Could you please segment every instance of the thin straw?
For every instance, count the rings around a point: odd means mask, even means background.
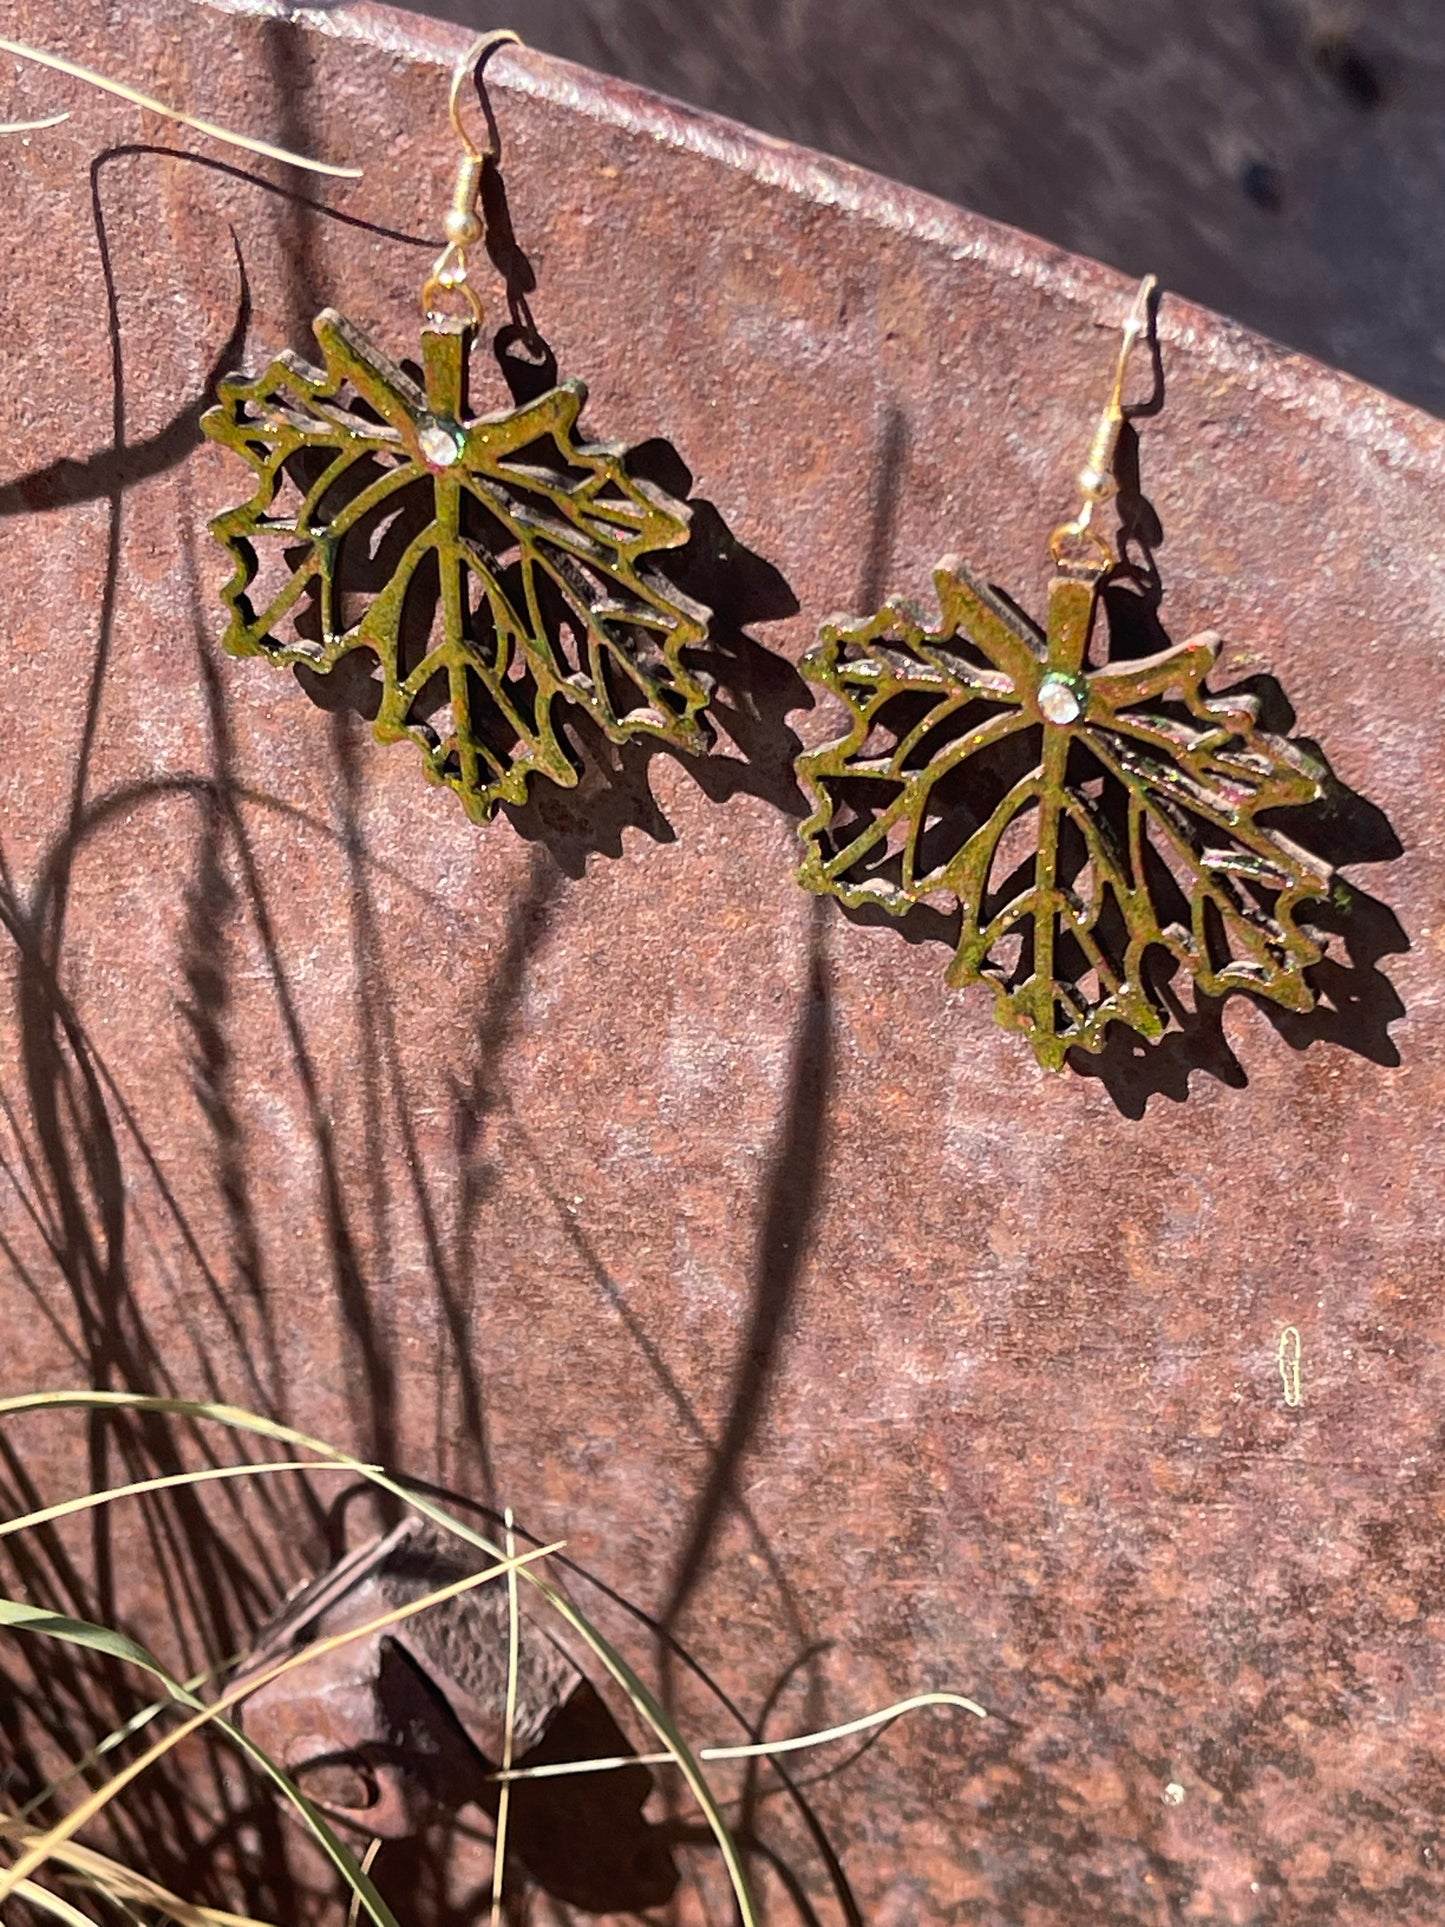
[[[132,104],[222,142],[296,168],[337,178],[358,179],[362,177],[361,169],[340,166],[300,156],[264,140],[232,132],[215,123],[174,108],[125,84],[57,55],[0,36],[0,51],[47,67],[112,94]],[[29,124],[38,127],[57,123],[41,121]]]
[[[69,111],[62,111],[42,118],[5,123],[0,123],[0,135],[12,135],[45,130],[61,124],[70,118]]]

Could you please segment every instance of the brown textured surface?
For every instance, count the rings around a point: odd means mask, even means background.
[[[140,77],[203,113],[366,165],[365,182],[321,196],[365,230],[216,169],[149,153],[111,154],[95,174],[118,318],[119,404],[86,166],[114,144],[171,136],[36,74],[10,86],[11,112],[76,105],[71,124],[7,149],[0,803],[7,922],[1,1386],[143,1381],[245,1401],[499,1503],[675,1630],[749,1720],[810,1641],[833,1642],[789,1680],[768,1731],[848,1716],[916,1687],[955,1685],[1001,1717],[919,1716],[808,1797],[853,1886],[851,1914],[794,1812],[769,1799],[758,1821],[832,1922],[1411,1923],[1439,1918],[1441,1564],[1439,1062],[1442,429],[1417,414],[1179,303],[1162,314],[1168,406],[1140,432],[1172,634],[1219,626],[1240,672],[1273,671],[1344,780],[1387,812],[1407,857],[1353,873],[1396,912],[1413,948],[1336,971],[1344,1013],[1301,1026],[1234,1001],[1215,1024],[1099,1076],[1050,1076],[942,978],[947,949],[841,919],[796,889],[790,731],[822,733],[788,671],[826,614],[896,589],[922,595],[950,547],[1034,603],[1127,295],[1115,276],[924,198],[529,54],[494,63],[514,222],[539,277],[532,307],[606,437],[668,436],[736,538],[782,574],[801,613],[759,565],[714,562],[704,591],[729,635],[737,738],[706,764],[641,757],[480,831],[396,749],[261,666],[221,660],[206,514],[235,498],[236,469],[194,429],[209,375],[240,360],[234,226],[252,301],[247,365],[296,342],[324,297],[400,352],[414,340],[416,288],[449,180],[441,107],[449,33],[360,9],[327,28],[140,0],[106,33],[50,0],[26,0],[13,31]],[[222,1653],[279,1590],[245,1552],[213,1565],[201,1642]],[[85,1478],[84,1453],[34,1426],[20,1443],[48,1493]],[[1286,1324],[1302,1333],[1304,1405],[1284,1406],[1276,1350]],[[732,1738],[738,1724],[690,1682],[677,1688],[701,1738]],[[146,1541],[119,1553],[119,1585],[145,1595]],[[775,1920],[806,1917],[763,1875]]]
[[[1433,0],[1055,0],[891,0],[883,33],[875,0],[708,0],[511,0],[505,17],[529,44],[857,163],[1136,274],[1153,269],[1175,290],[1436,412],[1445,411],[1445,238],[1437,214],[1445,178],[1445,14]],[[499,17],[489,0],[407,0],[422,12],[484,27]]]

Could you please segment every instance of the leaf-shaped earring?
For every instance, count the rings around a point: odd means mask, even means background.
[[[999,1023],[1026,1035],[1042,1065],[1059,1070],[1070,1047],[1099,1052],[1113,1022],[1157,1038],[1169,1021],[1150,972],[1159,953],[1182,964],[1205,994],[1252,991],[1296,1012],[1314,1008],[1307,972],[1323,948],[1295,919],[1300,905],[1331,894],[1332,870],[1275,828],[1275,812],[1321,799],[1325,767],[1259,726],[1257,702],[1243,694],[1212,695],[1204,683],[1223,646],[1212,632],[1146,656],[1089,660],[1100,592],[1120,557],[1094,522],[1113,490],[1125,374],[1132,348],[1148,330],[1154,281],[1148,278],[1127,321],[1113,386],[1080,481],[1084,508],[1054,534],[1046,630],[951,557],[935,573],[942,620],[935,627],[897,600],[866,621],[829,623],[802,672],[845,704],[851,724],[845,736],[799,755],[796,769],[815,806],[800,831],[807,849],[799,880],[854,907],[877,905],[899,917],[923,901],[957,908],[962,924],[948,983],[990,985]]]
[[[375,735],[418,744],[428,778],[455,789],[472,818],[486,822],[501,801],[521,803],[533,772],[569,788],[579,780],[557,704],[579,706],[615,741],[646,734],[693,752],[707,747],[701,715],[710,691],[685,657],[706,638],[709,612],[656,574],[649,558],[688,541],[690,509],[626,468],[623,450],[576,439],[586,388],[573,379],[508,412],[473,416],[467,402],[467,367],[483,306],[468,280],[467,255],[484,237],[479,200],[485,169],[498,155],[489,108],[489,148],[479,149],[461,122],[460,91],[509,32],[482,35],[453,74],[449,116],[463,148],[443,251],[424,286],[420,384],[330,308],[313,322],[324,369],[284,352],[258,379],[227,378],[201,426],[209,437],[238,451],[257,477],[252,498],[210,524],[236,565],[223,593],[230,614],[225,649],[325,675],[358,649],[376,657]]]

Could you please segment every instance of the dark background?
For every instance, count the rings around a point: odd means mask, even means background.
[[[1152,268],[1168,286],[1439,414],[1445,403],[1445,0],[956,0],[510,0],[430,0],[421,10],[479,27],[510,23],[530,44],[873,169],[1136,274]]]

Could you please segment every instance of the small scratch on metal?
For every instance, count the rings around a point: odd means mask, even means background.
[[[1302,1404],[1301,1379],[1301,1338],[1297,1328],[1291,1325],[1282,1330],[1279,1341],[1278,1362],[1283,1388],[1284,1403],[1287,1407],[1296,1408]]]

